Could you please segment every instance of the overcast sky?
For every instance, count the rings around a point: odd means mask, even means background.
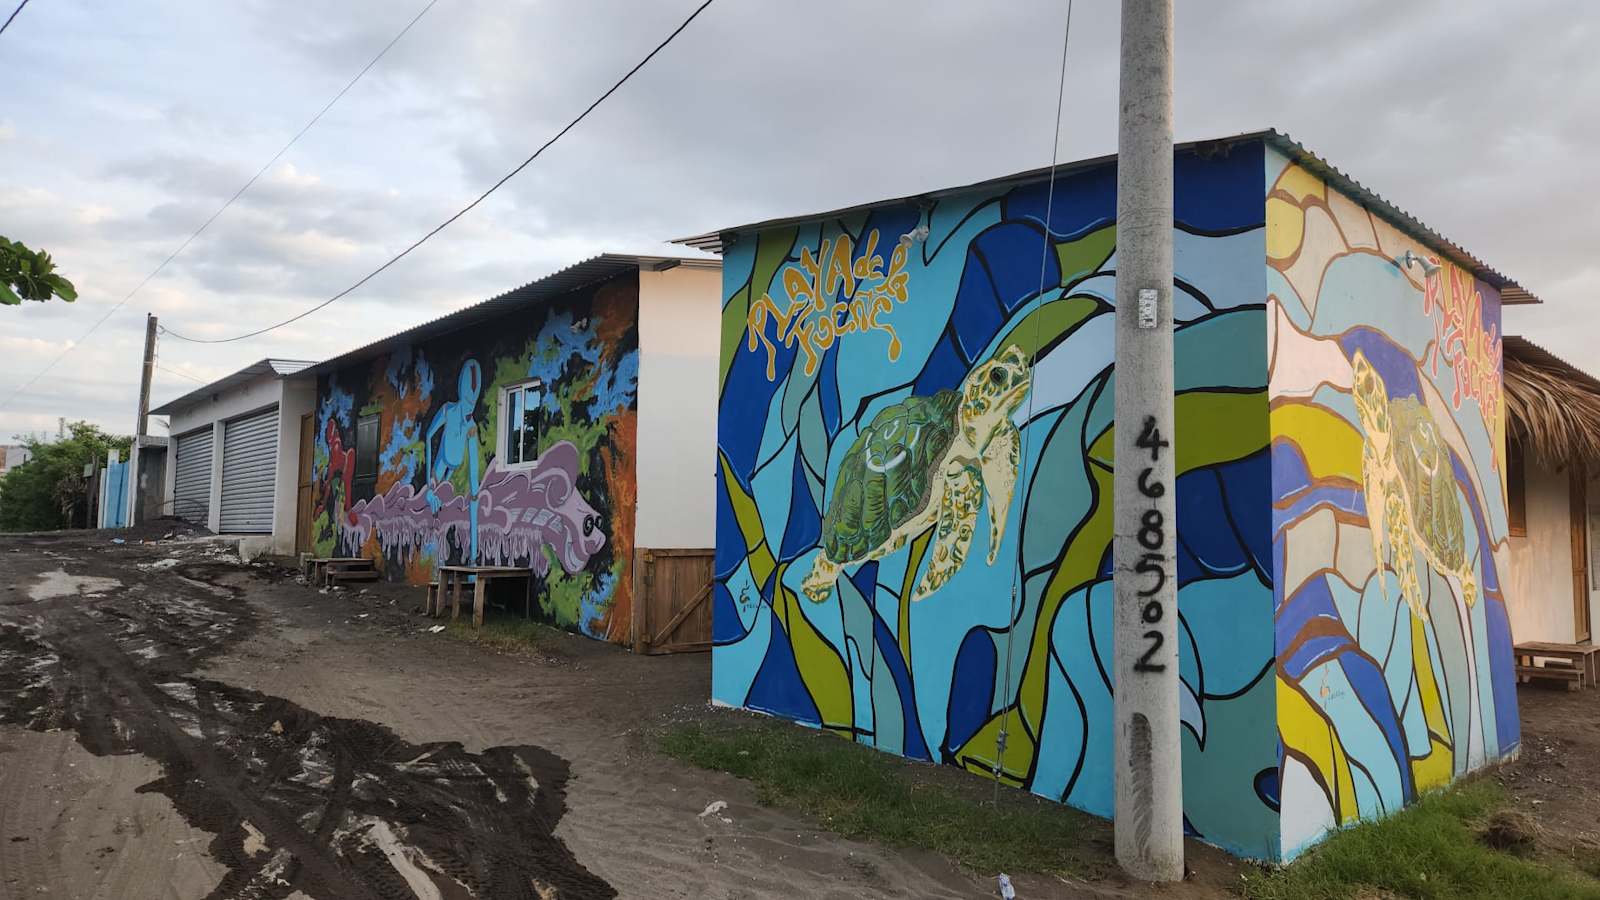
[[[359,292],[295,325],[257,339],[213,348],[164,340],[153,395],[163,401],[265,356],[321,359],[524,283],[600,251],[683,253],[665,240],[723,227],[966,183],[1047,164],[1065,2],[721,0],[595,114],[489,201]],[[1263,1],[1178,3],[1177,133],[1185,141],[1276,126],[1544,298],[1544,307],[1509,309],[1505,326],[1594,371],[1600,370],[1599,166],[1600,6],[1586,2],[1363,2],[1306,4]],[[221,337],[282,319],[348,286],[499,178],[599,94],[685,16],[696,0],[596,0],[532,3],[443,0],[258,183],[158,278],[0,415],[0,443],[19,432],[54,430],[58,415],[132,430],[145,312],[180,333]],[[0,307],[0,401],[49,362],[147,274],[290,137],[423,6],[423,0],[249,0],[233,2],[34,0],[0,39],[0,234],[49,250],[82,293],[78,302]],[[1117,3],[1078,0],[1071,43],[1061,157],[1064,161],[1115,150]]]

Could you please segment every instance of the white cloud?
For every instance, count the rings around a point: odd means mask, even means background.
[[[717,4],[598,111],[490,200],[358,293],[303,322],[247,343],[210,347],[163,340],[162,365],[211,378],[268,354],[320,358],[521,284],[604,249],[674,252],[661,241],[713,228],[951,186],[1037,166],[1048,160],[1063,6],[1054,0],[1007,3],[818,0],[810,4]],[[1596,26],[1553,0],[1495,7],[1493,14],[1438,0],[1396,6],[1379,0],[1321,7],[1246,0],[1178,6],[1177,127],[1182,138],[1203,138],[1276,125],[1544,297],[1546,308],[1507,310],[1506,323],[1582,365],[1600,322],[1600,272],[1592,262],[1600,172],[1587,161],[1600,127],[1577,99],[1600,95],[1600,59],[1591,52]],[[121,431],[130,427],[144,311],[180,333],[220,337],[286,318],[346,287],[470,200],[557,130],[679,21],[690,5],[597,0],[577,5],[441,4],[173,264],[12,408],[0,411],[0,435],[43,417],[85,417]],[[114,305],[260,167],[412,14],[380,0],[265,0],[196,6],[169,0],[135,7],[57,0],[15,25],[73,40],[8,43],[8,65],[53,75],[12,84],[0,130],[0,224],[8,235],[49,249],[82,293],[79,302],[0,311],[6,338],[62,347]],[[1077,5],[1061,151],[1064,160],[1106,153],[1115,146],[1117,5]],[[34,355],[0,347],[0,400],[36,370]],[[1509,46],[1538,46],[1540,66],[1489,65]],[[158,372],[157,398],[177,395],[193,382]]]

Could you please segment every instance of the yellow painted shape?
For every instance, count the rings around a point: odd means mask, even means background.
[[[1330,799],[1340,824],[1358,819],[1359,813],[1348,757],[1338,737],[1321,714],[1300,691],[1278,675],[1276,679],[1279,733],[1285,747],[1294,750],[1314,765],[1334,795]]]
[[[996,345],[1000,347],[1015,345],[1026,355],[1031,359],[1058,338],[1072,330],[1101,308],[1102,304],[1094,298],[1080,296],[1043,303],[1027,315]]]
[[[1005,715],[1003,711],[994,715],[966,742],[957,751],[957,762],[971,772],[987,777],[994,777],[996,760],[999,754],[998,739]],[[1001,780],[1020,786],[1026,778],[1036,751],[1036,745],[1014,709],[1010,715],[1005,759],[999,773]]]
[[[1426,756],[1410,761],[1416,787],[1419,792],[1448,785],[1452,779],[1454,769],[1452,748],[1444,742],[1430,735],[1431,750]]]
[[[841,657],[822,637],[804,615],[797,595],[783,584],[783,576],[789,564],[785,563],[778,570],[775,589],[776,595],[774,605],[779,621],[786,632],[797,667],[808,692],[818,709],[822,727],[848,736],[853,733],[853,699],[850,676]]]
[[[1265,225],[1265,239],[1267,258],[1273,262],[1286,261],[1295,257],[1303,243],[1305,228],[1305,215],[1302,208],[1278,196],[1270,196],[1266,202]]]
[[[1196,468],[1242,458],[1265,447],[1268,439],[1263,413],[1266,408],[1265,391],[1242,393],[1197,390],[1183,393],[1175,398],[1175,423],[1179,438],[1173,441],[1177,455],[1175,465],[1179,475]],[[1115,426],[1100,434],[1090,447],[1089,457],[1107,466],[1113,465]]]
[[[764,531],[755,502],[743,489],[723,454],[719,453],[719,462],[722,468],[724,488],[728,496],[747,548],[747,558],[753,579],[758,584],[764,584],[777,564],[765,539]]]
[[[720,348],[720,361],[721,383],[725,384],[734,359],[745,338],[750,307],[754,299],[764,292],[783,263],[798,234],[798,228],[776,229],[756,235],[757,248],[750,281],[728,298],[722,314]]]
[[[1311,403],[1282,403],[1270,412],[1270,426],[1273,439],[1283,437],[1293,442],[1304,456],[1310,475],[1314,481],[1329,477],[1339,477],[1358,482],[1362,481],[1362,436],[1354,426],[1330,410]]]
[[[934,532],[930,529],[912,540],[907,565],[900,592],[897,622],[897,641],[907,672],[911,671],[910,619],[912,603],[911,597],[916,576]]]
[[[1302,204],[1308,196],[1326,200],[1327,188],[1325,182],[1298,164],[1290,164],[1280,174],[1273,187],[1273,192],[1284,192],[1297,203]]]
[[[1075,240],[1059,243],[1055,247],[1061,275],[1061,286],[1068,286],[1097,271],[1109,260],[1116,247],[1117,230],[1114,224],[1089,233]]]

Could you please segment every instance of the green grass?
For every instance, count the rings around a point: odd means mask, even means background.
[[[481,629],[474,629],[469,618],[448,622],[446,633],[455,638],[471,642],[495,651],[511,653],[534,653],[547,655],[556,651],[558,642],[563,635],[561,631],[539,622],[519,618],[487,619]]]
[[[1486,819],[1506,801],[1503,790],[1493,782],[1480,779],[1423,798],[1413,806],[1386,819],[1362,824],[1338,833],[1283,870],[1251,872],[1245,876],[1244,894],[1252,900],[1324,900],[1395,895],[1423,900],[1467,898],[1553,898],[1600,898],[1600,883],[1569,869],[1491,849],[1479,838]]]
[[[754,721],[717,728],[694,724],[673,725],[658,736],[658,746],[665,754],[702,768],[727,772],[753,782],[760,803],[798,810],[838,835],[939,852],[969,870],[987,874],[1000,871],[1086,874],[1101,867],[1087,847],[1086,815],[1003,788],[1000,807],[989,802],[993,785],[974,779],[969,788],[955,772],[934,772],[831,735],[783,723]]]

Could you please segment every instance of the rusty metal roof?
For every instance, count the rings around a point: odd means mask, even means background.
[[[1520,284],[1496,270],[1399,207],[1370,190],[1282,132],[1268,129],[1226,137],[1177,144],[1175,150],[1194,150],[1202,154],[1223,151],[1236,144],[1260,141],[1276,148],[1308,170],[1343,190],[1374,214],[1433,248],[1436,252],[1497,288],[1504,304],[1529,304],[1542,302]],[[679,239],[674,242],[719,255],[724,252],[733,234],[801,223],[821,218],[843,217],[882,207],[925,204],[945,197],[976,190],[1006,188],[1049,178],[1053,169],[1045,167],[951,188],[857,205],[840,209],[737,226]],[[1113,154],[1058,164],[1053,171],[1059,176],[1114,163],[1117,155]]]
[[[720,268],[719,260],[605,253],[575,264],[496,296],[418,325],[313,365],[301,374],[310,377],[379,356],[398,346],[410,344],[451,332],[516,311],[528,304],[541,302],[632,271],[645,270],[658,271],[680,266],[706,268]]]

